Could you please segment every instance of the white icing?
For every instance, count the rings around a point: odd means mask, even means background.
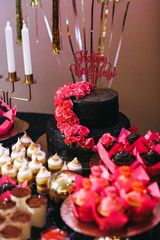
[[[32,155],[37,148],[40,149],[40,145],[39,144],[35,144],[35,146],[32,150],[31,146],[32,148],[32,143],[34,142],[31,142],[31,143],[27,150],[27,154],[28,154]]]
[[[64,162],[63,161],[56,153],[54,156],[51,156],[48,160],[48,164],[54,166],[60,165]],[[55,155],[57,155],[55,156],[59,159],[55,160],[54,157]]]
[[[46,153],[43,151],[39,149],[35,151],[34,151],[32,155],[32,160],[35,160],[36,158],[40,161],[46,158]],[[38,156],[37,154],[38,152]]]
[[[0,164],[6,163],[11,161],[11,157],[8,155],[3,154],[3,155],[0,156]]]
[[[42,167],[42,163],[39,162],[38,164],[36,160],[36,162],[32,160],[33,161],[29,162],[29,168],[34,169],[40,169]]]
[[[68,166],[69,170],[73,170],[71,171],[76,170],[82,170],[82,165],[80,164],[74,164],[73,162],[69,162],[67,166]]]
[[[11,174],[17,173],[16,172],[16,170],[14,166],[9,162],[5,164],[0,168],[2,169],[2,173]],[[8,169],[9,167],[10,169]],[[12,168],[10,168],[10,167],[11,167]]]
[[[21,156],[21,157],[18,158],[14,160],[13,166],[14,165],[17,169],[18,167],[18,169],[24,165],[27,166],[28,164],[28,162],[26,158]]]
[[[22,150],[24,149],[16,148],[12,151],[11,156],[12,157],[10,158],[15,159],[21,156],[25,157],[25,152]]]
[[[21,142],[24,143],[22,142],[26,143],[30,143],[32,141],[30,137],[27,135],[28,136],[27,138],[25,134],[26,134],[25,132],[24,134],[21,138]]]
[[[18,176],[24,176],[29,175],[33,172],[31,170],[28,166],[24,166],[24,165],[19,169]]]
[[[12,150],[13,152],[15,148],[20,148],[24,151],[26,151],[26,150],[22,143],[20,139],[18,138],[17,142],[16,143],[12,145]]]
[[[5,154],[5,155],[9,155],[10,153],[9,148],[6,148],[1,145],[3,144],[0,144],[0,155]]]
[[[49,178],[51,176],[51,172],[49,172],[46,168],[42,166],[38,174],[37,173],[37,178]]]

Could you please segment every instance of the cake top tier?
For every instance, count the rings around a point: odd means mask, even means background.
[[[88,95],[86,95],[83,99],[82,97],[81,102],[102,102],[113,99],[113,98],[118,96],[118,94],[115,90],[107,88],[108,89],[96,88],[95,88],[93,92],[92,92]],[[76,99],[77,100],[73,100],[75,101],[73,102],[80,101]]]

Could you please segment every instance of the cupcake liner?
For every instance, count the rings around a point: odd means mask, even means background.
[[[125,226],[129,220],[128,216],[125,214],[120,213],[118,212],[114,212],[110,214],[110,215],[106,217],[101,217],[97,212],[96,207],[97,206],[93,207],[93,213],[94,219],[97,224],[101,230],[110,230],[119,229]]]
[[[157,201],[155,200],[146,200],[141,206],[137,207],[130,206],[130,220],[135,221],[144,221],[152,212],[157,203]]]
[[[160,191],[157,183],[155,182],[148,186],[146,190],[147,192],[151,197],[151,199],[146,199],[141,206],[136,207],[132,206],[129,205],[130,215],[130,220],[135,221],[142,221],[146,219],[153,211],[154,207],[156,206],[160,199]],[[121,194],[121,197],[125,200],[127,201],[127,195]]]
[[[151,178],[160,174],[160,162],[154,165],[149,167],[145,165],[138,151],[136,156],[137,160],[141,165],[149,176]],[[159,149],[159,146],[158,147]]]
[[[0,115],[1,115],[8,118],[9,120],[10,121],[6,120],[1,124],[0,129],[0,135],[4,135],[5,134],[9,131],[13,123],[14,119],[14,118],[16,115],[16,104],[13,109],[9,109],[11,108],[2,100],[0,100],[2,103],[1,105],[6,107],[9,110],[6,112],[2,111],[2,109],[0,109]]]
[[[81,221],[86,222],[90,222],[94,221],[93,213],[93,209],[92,205],[93,207],[92,201],[93,203],[93,199],[91,198],[86,201],[86,203],[81,206],[76,206],[73,201],[71,194],[70,196],[69,196],[72,207],[73,212],[76,218],[77,218]]]

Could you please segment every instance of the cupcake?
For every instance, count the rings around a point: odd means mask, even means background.
[[[119,167],[118,172],[119,170],[119,174],[116,179],[116,183],[117,183],[119,187],[125,189],[126,192],[130,191],[132,188],[132,184],[134,180],[135,182],[135,178],[132,174],[133,170],[129,167],[131,166],[124,166],[126,165]]]
[[[73,171],[77,173],[82,174],[82,166],[78,160],[76,156],[71,162],[69,162],[67,166],[68,166],[69,170]]]
[[[99,201],[99,195],[91,189],[92,184],[90,180],[91,179],[85,178],[84,177],[82,183],[83,187],[77,190],[73,193],[70,196],[71,203],[73,207],[73,213],[77,216],[79,220],[86,222],[90,222],[94,220],[92,209],[94,204],[95,206]]]
[[[17,141],[15,144],[13,144],[11,148],[13,152],[16,148],[19,148],[23,150],[25,153],[26,151],[26,150],[19,137]]]
[[[111,187],[106,188],[106,194],[107,196],[103,198],[100,202],[97,207],[97,211],[99,214],[100,215],[104,217],[110,216],[113,212],[124,213],[125,211],[124,203],[120,197],[118,195],[117,189],[113,186],[109,186]]]
[[[160,156],[156,151],[150,150],[150,151],[140,154],[141,157],[145,165],[149,167],[153,166],[160,162]]]
[[[36,175],[37,175],[39,171],[42,166],[42,163],[37,160],[37,158],[36,158],[30,162],[29,161],[29,165],[28,165],[32,172],[33,176],[33,180],[35,183],[36,179]]]
[[[110,185],[109,180],[108,180],[103,177],[102,176],[102,170],[100,166],[94,166],[91,168],[91,172],[90,176],[89,176],[92,183],[92,185],[91,189],[95,191],[101,195],[102,194],[103,194],[105,188]]]
[[[101,199],[100,203],[93,209],[94,218],[100,229],[105,230],[110,230],[122,228],[128,221],[128,218],[126,214],[126,210],[124,201],[119,197],[117,190],[114,186],[111,186],[106,188],[106,195],[105,197]]]
[[[56,153],[55,155],[51,156],[48,160],[48,167],[49,171],[51,171],[53,173],[61,169],[63,165],[63,161],[61,157]]]
[[[21,210],[17,210],[17,211],[13,213],[9,216],[11,224],[15,226],[20,227],[22,230],[22,240],[26,240],[31,238],[31,214],[27,211]]]
[[[130,165],[135,161],[136,157],[128,152],[126,151],[121,151],[119,152],[118,152],[111,157],[111,160],[118,166],[126,165]]]
[[[42,193],[46,193],[47,191],[47,187],[48,179],[50,178],[51,174],[44,166],[42,166],[36,177],[37,192],[40,194]]]
[[[16,202],[17,208],[20,210],[25,210],[27,209],[26,204],[26,200],[31,197],[31,192],[30,188],[26,188],[18,187],[19,188],[15,188],[10,191],[11,195],[11,197],[12,201]]]
[[[137,140],[141,137],[140,136],[137,132],[138,128],[133,125],[130,129],[129,127],[130,132],[131,132],[127,137],[128,140],[131,145]]]
[[[22,143],[25,147],[27,149],[30,145],[30,144],[32,141],[30,137],[28,136],[26,132],[24,132],[24,134],[20,139]]]
[[[46,220],[47,203],[47,198],[39,195],[40,196],[32,196],[28,199],[26,201],[28,211],[32,214],[31,221],[31,225],[35,227],[41,228],[45,226]]]
[[[27,180],[28,180],[28,187],[31,188],[32,188],[33,182],[33,175],[31,169],[27,166],[22,166],[19,170],[18,174],[17,175],[18,184],[20,185]]]
[[[1,167],[6,163],[9,162],[11,162],[11,157],[3,152],[0,156],[0,175],[2,175]]]
[[[9,148],[7,148],[3,147],[2,143],[0,143],[0,155],[5,154],[6,155],[10,155],[10,153]]]
[[[2,230],[0,233],[1,235],[1,240],[22,240],[22,229],[19,227],[12,225],[6,225]]]
[[[31,159],[34,160],[37,158],[39,162],[43,163],[41,164],[45,166],[46,162],[46,153],[40,149],[37,149],[33,152],[32,157]]]
[[[12,164],[11,162],[8,162],[1,167],[2,175],[6,174],[7,176],[11,178],[16,182],[17,180],[17,172],[15,168]]]
[[[15,211],[16,209],[16,202],[12,200],[5,198],[4,199],[0,199],[0,214],[7,216],[8,213],[11,213]]]
[[[22,157],[20,156],[25,157],[25,151],[21,148],[14,148],[14,150],[12,150],[11,155],[11,159],[12,163],[16,158]]]
[[[14,160],[13,164],[15,167],[17,171],[18,172],[21,167],[25,165],[26,167],[28,164],[28,162],[26,158],[22,156],[20,156],[20,157]]]
[[[137,181],[136,181],[132,183],[132,188],[133,190],[128,193],[127,192],[126,199],[128,204],[130,208],[131,216],[130,214],[130,219],[134,221],[142,221],[144,220],[152,213],[153,209],[157,203],[151,196],[147,190],[147,189],[143,182]]]
[[[27,150],[27,156],[30,161],[32,156],[32,155],[36,149],[40,149],[40,145],[36,144],[33,142],[31,142],[30,145]]]

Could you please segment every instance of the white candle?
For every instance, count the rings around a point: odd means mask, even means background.
[[[29,32],[27,28],[25,23],[23,23],[22,34],[22,43],[23,51],[24,67],[25,75],[31,75],[32,73],[31,55],[30,50],[29,34]]]
[[[5,31],[6,47],[7,55],[8,71],[10,73],[12,73],[16,71],[15,64],[14,50],[13,43],[13,38],[12,27],[10,26],[10,22],[8,21],[6,25]]]

